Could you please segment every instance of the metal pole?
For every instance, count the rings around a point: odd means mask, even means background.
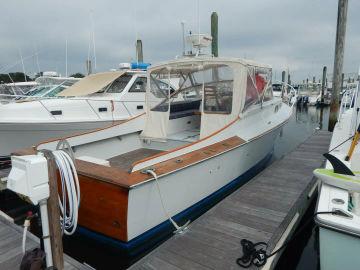
[[[341,76],[343,68],[343,63],[345,40],[346,30],[347,14],[348,4],[348,0],[339,0],[338,5],[337,28],[336,36],[335,53],[334,66],[333,77],[332,96],[330,108],[329,125],[328,130],[332,132],[337,121],[337,117],[339,108],[339,98],[341,83]]]
[[[218,57],[218,16],[216,12],[213,12],[211,15],[211,27],[212,45],[212,54],[214,57]]]
[[[182,41],[183,51],[182,49],[183,53],[182,53],[184,57],[186,53],[185,44],[185,22],[183,21],[181,22],[182,32]]]
[[[324,104],[325,86],[326,88],[326,79],[327,67],[325,66],[324,65],[323,70],[322,82],[321,95],[321,104]]]

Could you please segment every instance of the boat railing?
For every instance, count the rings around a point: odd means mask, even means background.
[[[359,84],[357,84],[356,87],[352,88],[349,89],[344,92],[342,96],[339,111],[338,118],[338,122],[341,122],[343,114],[346,112],[351,108],[359,106],[357,104],[359,100],[358,98],[359,90]],[[357,115],[353,114],[351,121],[351,129],[352,131],[355,126],[357,121]]]
[[[298,95],[298,91],[291,85],[285,82],[280,81],[274,81],[282,85],[282,93],[283,93],[282,97],[283,101],[289,105],[289,106],[293,107],[296,102]],[[290,90],[287,89],[290,88]]]

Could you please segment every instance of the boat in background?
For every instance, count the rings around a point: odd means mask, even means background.
[[[30,97],[35,97],[39,98],[46,97],[51,97],[55,96],[63,90],[68,87],[72,85],[82,78],[67,77],[63,77],[59,76],[56,72],[51,72],[47,71],[42,73],[43,75],[38,77],[33,81],[26,82],[22,82],[3,84],[0,85],[0,103],[5,104],[17,100],[22,99],[26,99]],[[53,88],[58,87],[55,89]]]
[[[18,149],[31,146],[41,141],[56,137],[67,136],[71,134],[88,131],[112,125],[118,121],[124,121],[144,112],[146,77],[146,70],[138,69],[133,65],[136,68],[130,68],[94,74],[89,75],[66,89],[61,89],[64,85],[51,90],[59,93],[50,92],[53,97],[30,98],[26,96],[24,98],[8,104],[0,104],[0,156],[6,156]],[[168,85],[163,83],[164,87]]]
[[[196,54],[153,66],[147,70],[146,113],[104,129],[41,143],[35,148],[18,152],[17,154],[30,154],[43,149],[55,150],[65,139],[76,160],[76,166],[81,188],[81,205],[79,215],[80,232],[133,253],[139,252],[149,248],[173,231],[181,232],[188,223],[185,221],[194,219],[230,191],[244,183],[265,166],[272,156],[275,140],[292,114],[292,107],[273,95],[271,80],[272,70],[270,66],[243,59],[216,57]],[[173,82],[177,82],[174,92],[170,86]]]
[[[360,184],[360,178],[358,174],[360,170],[360,148],[355,146],[357,142],[360,129],[360,118],[358,111],[360,107],[359,88],[359,83],[355,89],[349,89],[343,96],[340,108],[339,116],[333,132],[330,147],[330,154],[335,157],[330,157],[331,162],[326,162],[326,169],[318,169],[313,172],[322,182],[319,191],[319,195],[316,212],[328,212],[328,214],[318,214],[315,219],[316,222],[319,227],[320,255],[320,266],[322,270],[343,269],[357,269],[360,264]],[[357,130],[357,135],[352,143],[351,139]],[[354,151],[351,154],[350,148]],[[329,214],[329,212],[334,212],[334,214]],[[335,164],[333,167],[331,163]]]

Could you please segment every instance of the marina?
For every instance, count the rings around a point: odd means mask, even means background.
[[[309,0],[267,4],[260,2],[206,2],[199,0],[136,2],[129,6],[110,0],[106,7],[94,0],[85,6],[36,0],[32,5],[6,5],[5,13],[17,20],[24,10],[34,15],[19,31],[16,21],[0,20],[5,25],[0,60],[0,269],[41,270],[111,269],[150,270],[224,269],[325,270],[358,269],[360,265],[360,186],[360,55],[353,43],[358,36],[358,16],[353,16],[360,4],[342,0],[320,4]],[[46,10],[54,10],[51,20],[44,15]],[[282,16],[273,16],[277,10],[282,10]],[[12,54],[14,47],[17,51],[17,61]],[[322,10],[323,16],[318,16],[317,10]],[[66,18],[58,16],[66,11]]]

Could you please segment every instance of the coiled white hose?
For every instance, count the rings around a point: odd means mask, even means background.
[[[57,166],[59,170],[61,178],[61,183],[62,199],[59,194],[60,219],[62,230],[66,235],[70,235],[74,233],[77,227],[78,219],[78,211],[80,204],[80,189],[79,182],[74,162],[68,153],[62,150],[57,150],[53,152]]]

